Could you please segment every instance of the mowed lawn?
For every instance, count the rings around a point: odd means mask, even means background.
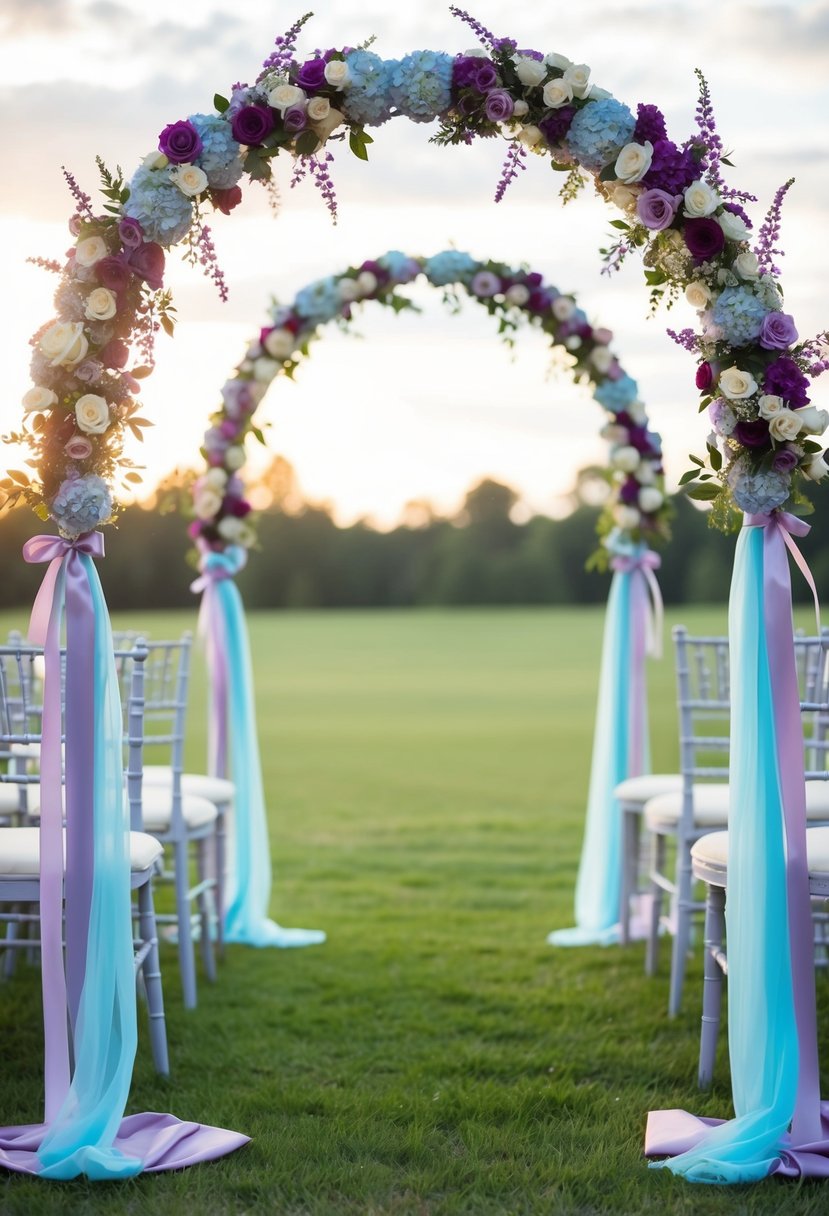
[[[0,1214],[105,1213],[313,1216],[420,1216],[597,1213],[826,1213],[829,1199],[825,1186],[772,1180],[751,1188],[696,1187],[648,1167],[641,1154],[647,1110],[677,1106],[719,1116],[730,1112],[727,1058],[722,1044],[713,1092],[701,1097],[694,1086],[702,980],[699,956],[692,963],[681,1017],[666,1019],[668,948],[657,980],[643,975],[643,947],[554,949],[544,941],[549,930],[570,924],[587,786],[602,625],[600,610],[513,610],[258,614],[250,618],[275,877],[272,914],[281,924],[325,928],[327,944],[299,951],[229,947],[215,987],[200,981],[198,1010],[183,1011],[174,948],[164,945],[163,963],[173,1075],[166,1083],[153,1074],[143,1019],[130,1110],[158,1110],[246,1131],[253,1143],[220,1162],[118,1184],[54,1183],[0,1176]],[[37,971],[24,966],[12,982],[0,984],[0,1112],[4,1123],[36,1121],[42,1105],[42,1035]],[[668,639],[665,658],[650,670],[653,768],[676,768],[677,756],[672,653]],[[203,765],[205,689],[200,659],[192,699],[190,765]],[[194,615],[151,615],[116,621],[165,637],[195,625]],[[694,630],[724,631],[725,609],[670,612]],[[825,1058],[828,1004],[823,976],[818,981]],[[22,615],[0,617],[0,629],[25,623]]]

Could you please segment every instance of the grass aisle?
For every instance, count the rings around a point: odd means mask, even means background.
[[[143,1020],[130,1110],[161,1110],[246,1131],[253,1144],[218,1163],[114,1185],[56,1184],[0,1176],[2,1216],[91,1213],[317,1216],[486,1216],[620,1213],[824,1213],[829,1200],[825,1187],[772,1181],[753,1188],[697,1188],[646,1167],[641,1152],[646,1111],[656,1105],[724,1115],[729,1109],[728,1065],[721,1051],[713,1093],[701,1099],[694,1083],[701,988],[700,958],[691,966],[682,1016],[666,1020],[668,950],[657,981],[643,976],[643,948],[555,950],[544,943],[549,930],[570,924],[589,764],[602,618],[598,611],[484,610],[445,612],[260,614],[251,618],[263,758],[276,878],[272,913],[282,924],[325,928],[328,944],[296,952],[230,947],[215,988],[200,981],[198,1010],[183,1011],[174,951],[165,945],[163,958],[173,1077],[166,1085],[153,1074]],[[43,1098],[38,972],[24,966],[12,983],[0,984],[0,1119],[10,1124],[38,1119]],[[654,768],[676,767],[672,653],[651,670]],[[203,672],[193,688],[191,766],[204,759]],[[159,638],[194,623],[183,613],[132,620]],[[694,610],[672,615],[696,629],[723,630],[724,612]],[[826,984],[820,976],[822,1024],[826,1026]]]

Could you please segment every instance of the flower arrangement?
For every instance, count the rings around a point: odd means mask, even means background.
[[[468,253],[451,249],[424,260],[396,251],[303,286],[290,305],[274,304],[270,317],[221,391],[222,403],[211,417],[201,450],[207,468],[192,484],[193,519],[188,531],[200,550],[222,550],[230,546],[251,547],[255,542],[255,530],[240,474],[245,461],[244,443],[250,433],[265,442],[253,419],[270,382],[281,376],[292,376],[328,323],[350,324],[359,306],[370,300],[399,312],[415,306],[401,288],[419,278],[445,290],[449,300],[464,296],[483,306],[497,321],[499,333],[511,344],[519,324],[532,324],[548,335],[552,347],[562,351],[574,380],[587,384],[609,417],[601,433],[611,443],[608,479],[614,489],[600,525],[605,542],[598,552],[605,558],[621,542],[655,543],[667,538],[670,509],[665,497],[660,436],[651,430],[635,384],[611,349],[611,331],[592,325],[573,297],[546,283],[539,273],[472,258]]]
[[[783,304],[775,258],[785,186],[780,188],[753,248],[746,204],[756,200],[727,186],[721,172],[726,160],[703,77],[694,133],[680,144],[668,138],[664,117],[655,105],[639,103],[636,113],[592,82],[590,69],[559,54],[519,48],[515,40],[496,37],[462,9],[450,9],[474,32],[481,46],[459,55],[417,50],[397,60],[384,60],[366,45],[297,57],[296,40],[310,13],[278,39],[255,81],[214,97],[214,112],[172,121],[161,131],[157,147],[126,183],[102,169],[105,206],[100,215],[70,177],[77,210],[71,225],[76,242],[64,265],[41,262],[62,274],[55,301],[57,317],[34,337],[33,388],[26,396],[24,428],[9,438],[29,444],[33,474],[15,470],[1,487],[11,503],[23,498],[67,533],[114,517],[113,479],[124,470],[122,436],[143,426],[132,398],[140,378],[152,368],[152,336],[159,325],[172,330],[170,297],[161,290],[165,250],[182,243],[189,261],[201,263],[223,296],[227,293],[202,208],[230,213],[242,199],[241,180],[272,182],[274,159],[283,153],[293,159],[292,185],[310,175],[333,218],[338,204],[330,174],[331,146],[346,137],[353,154],[366,160],[372,139],[365,129],[401,115],[421,124],[438,119],[437,144],[452,144],[502,134],[510,141],[495,199],[499,201],[533,152],[565,174],[561,195],[568,202],[587,181],[622,214],[611,222],[619,235],[604,253],[607,272],[617,268],[631,249],[642,251],[652,305],[686,296],[698,313],[699,333],[688,328],[672,336],[698,360],[697,383],[713,424],[705,460],[698,457],[684,479],[690,495],[715,501],[714,521],[727,526],[734,507],[740,510],[808,509],[802,489],[828,472],[818,440],[829,420],[825,411],[809,409],[808,382],[829,367],[825,334],[803,342]],[[127,371],[133,345],[143,357]]]

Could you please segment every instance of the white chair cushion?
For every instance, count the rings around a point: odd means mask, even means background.
[[[0,828],[0,876],[36,876],[39,872],[40,845],[39,840],[39,827],[21,828]],[[163,847],[155,838],[145,833],[130,832],[130,862],[132,871],[144,871],[153,866],[163,853]]]
[[[709,783],[695,785],[694,790],[694,823],[699,826],[721,826],[727,824],[729,800],[729,784]],[[649,800],[644,811],[647,825],[669,825],[678,823],[682,805],[682,793],[668,793]],[[819,781],[806,781],[805,787],[807,819],[812,820],[829,820],[829,782]]]
[[[614,797],[621,802],[634,803],[644,803],[660,794],[681,791],[683,782],[681,774],[644,774],[639,776],[627,778],[614,788]]]
[[[0,784],[0,815],[13,814],[19,810],[21,801],[19,784],[4,782]]]
[[[161,786],[148,785],[143,788],[143,826],[145,831],[156,833],[165,833],[170,829],[172,814],[172,801],[170,789]],[[189,829],[194,830],[208,826],[216,821],[217,813],[215,804],[204,798],[189,794],[183,794],[181,802],[184,822]]]
[[[720,870],[725,874],[728,862],[729,836],[728,831],[719,831],[706,834],[693,844],[691,851],[692,861],[699,863],[709,870]],[[829,826],[808,828],[806,833],[808,865],[810,874],[829,874]]]
[[[206,774],[184,773],[182,777],[182,793],[192,794],[218,804],[224,804],[232,801],[235,793],[234,783],[227,779],[210,776]],[[172,771],[169,767],[146,765],[144,769],[144,786],[165,786],[169,788],[172,783]]]
[[[10,752],[17,757],[24,759],[39,760],[41,751],[41,746],[39,742],[35,741],[28,743],[15,743],[10,746]]]

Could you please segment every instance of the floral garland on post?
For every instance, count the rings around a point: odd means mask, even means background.
[[[8,438],[29,446],[29,471],[14,471],[1,486],[9,503],[24,499],[70,538],[115,518],[112,482],[128,465],[121,455],[124,433],[142,431],[133,396],[152,365],[152,338],[159,325],[172,329],[170,297],[162,291],[164,250],[184,242],[188,259],[201,264],[224,296],[224,283],[202,209],[207,205],[228,214],[242,199],[241,179],[271,183],[274,159],[283,152],[294,159],[293,184],[309,174],[335,217],[330,146],[347,135],[352,153],[365,160],[371,140],[365,129],[401,115],[421,124],[439,119],[435,142],[455,144],[503,133],[511,141],[496,196],[499,200],[533,151],[566,174],[561,194],[567,202],[587,180],[623,214],[612,223],[621,235],[604,253],[607,271],[616,268],[631,248],[642,249],[652,304],[686,295],[699,313],[700,333],[685,329],[674,337],[698,358],[697,382],[714,427],[705,459],[695,458],[688,493],[716,501],[715,521],[727,526],[731,511],[805,510],[803,486],[829,472],[817,439],[829,420],[825,411],[808,410],[808,380],[829,368],[825,334],[802,342],[792,317],[784,312],[774,259],[785,186],[780,189],[752,250],[745,204],[753,199],[727,186],[722,177],[724,158],[706,83],[702,78],[696,132],[679,145],[668,138],[663,114],[653,105],[639,103],[636,114],[591,81],[590,69],[556,52],[545,54],[494,35],[461,9],[450,9],[476,34],[481,47],[461,55],[419,50],[387,61],[363,45],[296,58],[295,45],[307,15],[278,40],[255,81],[214,97],[215,112],[171,122],[128,184],[101,167],[105,205],[100,213],[69,176],[77,208],[71,227],[76,241],[64,264],[42,262],[62,276],[55,302],[57,317],[33,337],[32,388],[26,395],[23,429]],[[128,371],[134,345],[142,357]]]
[[[240,472],[245,462],[245,440],[250,433],[264,443],[264,437],[253,419],[270,382],[283,375],[291,378],[328,322],[350,323],[356,306],[372,300],[399,313],[416,307],[399,288],[421,277],[444,292],[449,302],[457,304],[457,290],[483,306],[498,322],[499,334],[512,345],[519,324],[533,324],[548,335],[552,346],[566,351],[574,381],[589,385],[594,397],[610,416],[601,433],[611,443],[608,479],[614,490],[601,518],[600,531],[604,539],[595,560],[606,564],[608,553],[633,542],[653,545],[667,538],[671,509],[665,497],[660,436],[650,429],[635,381],[627,374],[610,347],[611,331],[592,325],[573,297],[544,282],[541,274],[489,261],[478,261],[465,252],[449,249],[425,260],[395,250],[303,287],[288,307],[274,303],[269,319],[221,390],[222,404],[211,417],[201,451],[208,467],[192,484],[194,516],[188,531],[201,552],[235,546],[251,548],[256,535]]]

